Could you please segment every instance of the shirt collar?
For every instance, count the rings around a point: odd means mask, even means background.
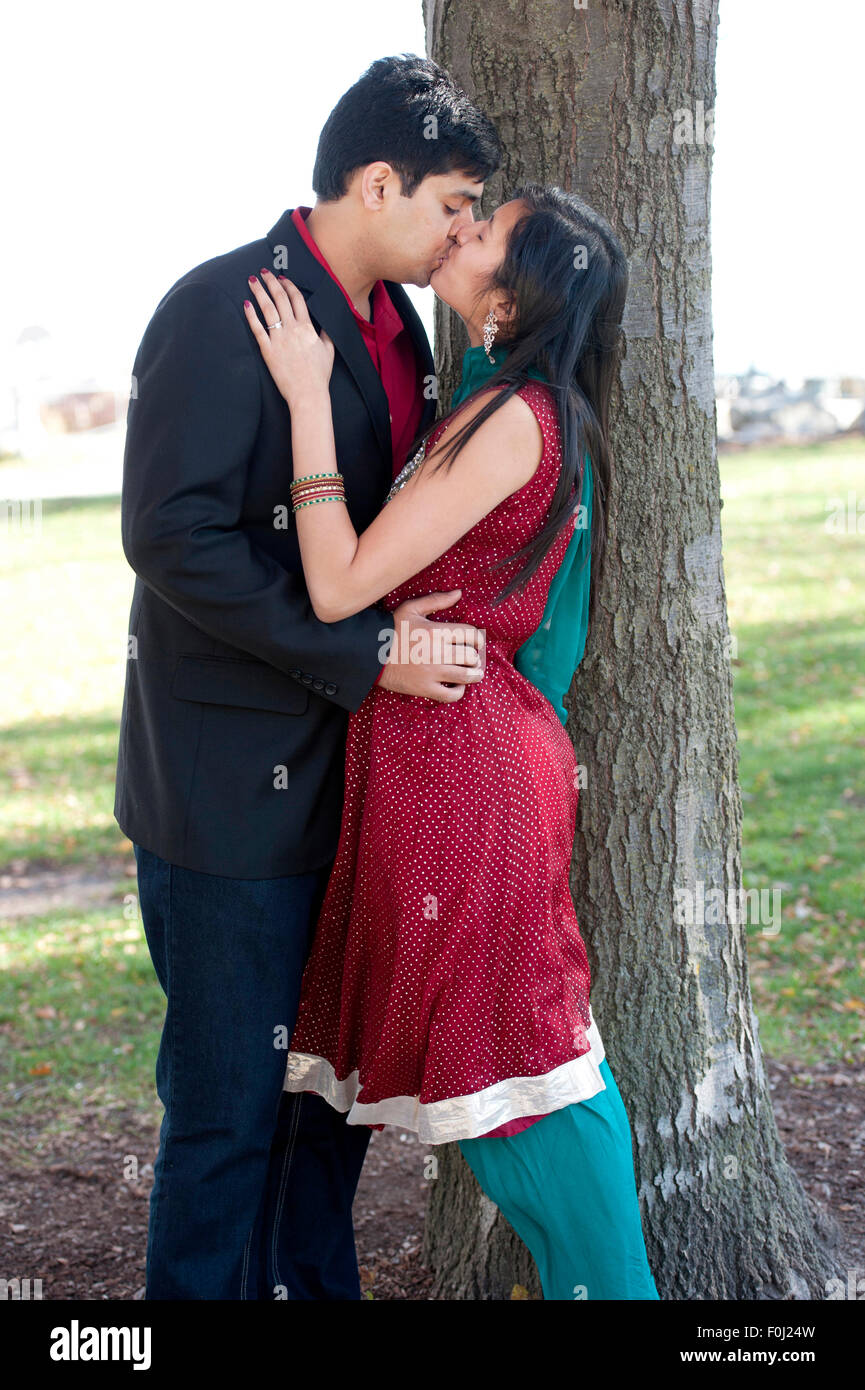
[[[377,340],[381,352],[405,328],[381,278],[375,282],[372,292],[372,305],[373,321],[371,322],[358,312],[350,297],[306,227],[306,220],[312,208],[300,206],[293,210],[291,219],[308,248],[342,291],[361,331]]]

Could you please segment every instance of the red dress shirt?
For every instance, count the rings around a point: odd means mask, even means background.
[[[299,206],[292,212],[292,220],[308,248],[342,291],[369,351],[388,399],[391,424],[393,477],[399,472],[407,460],[407,452],[416,435],[423,411],[422,383],[420,379],[420,368],[409,333],[391,299],[382,280],[376,282],[372,291],[372,322],[358,312],[344,287],[340,282],[306,228],[305,220],[311,209]]]
[[[292,221],[308,248],[342,291],[368,349],[388,399],[392,439],[392,472],[394,478],[407,460],[407,452],[416,435],[423,411],[422,384],[420,378],[420,367],[410,336],[381,279],[373,286],[371,301],[373,320],[369,321],[360,314],[304,224],[311,208],[299,206],[293,210]],[[374,684],[380,682],[384,669],[383,664]]]

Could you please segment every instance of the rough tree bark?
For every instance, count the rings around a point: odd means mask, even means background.
[[[626,349],[613,416],[617,479],[612,496],[607,567],[599,613],[569,697],[569,731],[588,780],[580,798],[571,887],[593,970],[592,1005],[634,1131],[636,1172],[649,1257],[662,1300],[825,1298],[825,1281],[836,1273],[837,1225],[812,1206],[785,1158],[775,1124],[749,988],[743,915],[728,896],[741,888],[741,813],[721,541],[712,357],[709,203],[717,0],[506,0],[426,0],[427,47],[494,119],[507,150],[503,175],[489,182],[483,204],[488,211],[526,178],[574,189],[612,221],[629,255],[631,278],[625,321]],[[422,1258],[436,1273],[438,1295],[460,1300],[540,1296],[535,1264],[479,1187],[455,1144],[438,1149]],[[441,399],[449,401],[467,342],[460,322],[437,304],[437,364]],[[702,883],[708,905],[704,921],[680,922],[681,891],[693,901]],[[722,890],[722,911],[712,910],[712,890]]]

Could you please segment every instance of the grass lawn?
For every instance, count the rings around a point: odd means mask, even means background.
[[[832,1056],[862,1057],[865,1032],[865,881],[863,862],[865,814],[865,517],[861,533],[848,512],[845,530],[827,528],[833,502],[862,487],[865,441],[850,439],[829,444],[722,456],[722,526],[730,628],[734,643],[734,683],[743,803],[743,875],[747,888],[781,887],[783,928],[774,938],[749,928],[752,988],[764,1046],[771,1055],[809,1061]]]
[[[119,547],[120,501],[89,499],[75,502],[44,502],[41,531],[7,535],[0,561],[0,610],[4,615],[5,657],[0,679],[0,866],[17,859],[67,863],[120,852],[127,845],[113,819],[113,778],[126,659],[126,633],[134,578]]]
[[[845,499],[863,477],[865,441],[849,440],[822,446],[757,451],[722,457],[723,533],[744,811],[744,878],[746,888],[782,888],[783,929],[771,938],[749,927],[752,984],[765,1052],[807,1063],[833,1056],[862,1059],[865,1036],[865,878],[862,861],[865,796],[865,612],[865,534],[826,528],[830,498]],[[113,782],[132,579],[119,545],[119,503],[112,498],[44,504],[40,534],[9,534],[0,563],[0,604],[5,617],[5,660],[0,682],[0,865],[21,868],[91,863],[116,872],[116,893],[97,907],[18,919],[3,926],[0,986],[0,1051],[7,1054],[3,1084],[22,1106],[62,1118],[77,1102],[99,1097],[105,1106],[156,1111],[152,1075],[163,1008],[136,911],[133,880],[123,876],[132,852],[113,821]]]
[[[82,912],[65,910],[4,924],[0,961],[3,982],[0,997],[0,1037],[3,1049],[12,1048],[7,1091],[0,1105],[8,1104],[11,1093],[32,1119],[38,1117],[44,1137],[63,1132],[78,1107],[154,1114],[159,1105],[154,1093],[153,1071],[164,1009],[164,998],[156,982],[137,912],[134,879],[117,888],[116,904]]]

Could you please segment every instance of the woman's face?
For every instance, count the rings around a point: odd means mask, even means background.
[[[451,306],[467,324],[474,317],[484,318],[489,306],[477,297],[492,273],[503,262],[507,236],[514,225],[527,210],[526,204],[516,199],[499,206],[488,219],[472,222],[459,228],[449,252],[437,261],[430,276],[430,284],[438,297]],[[488,298],[496,298],[494,291]]]

